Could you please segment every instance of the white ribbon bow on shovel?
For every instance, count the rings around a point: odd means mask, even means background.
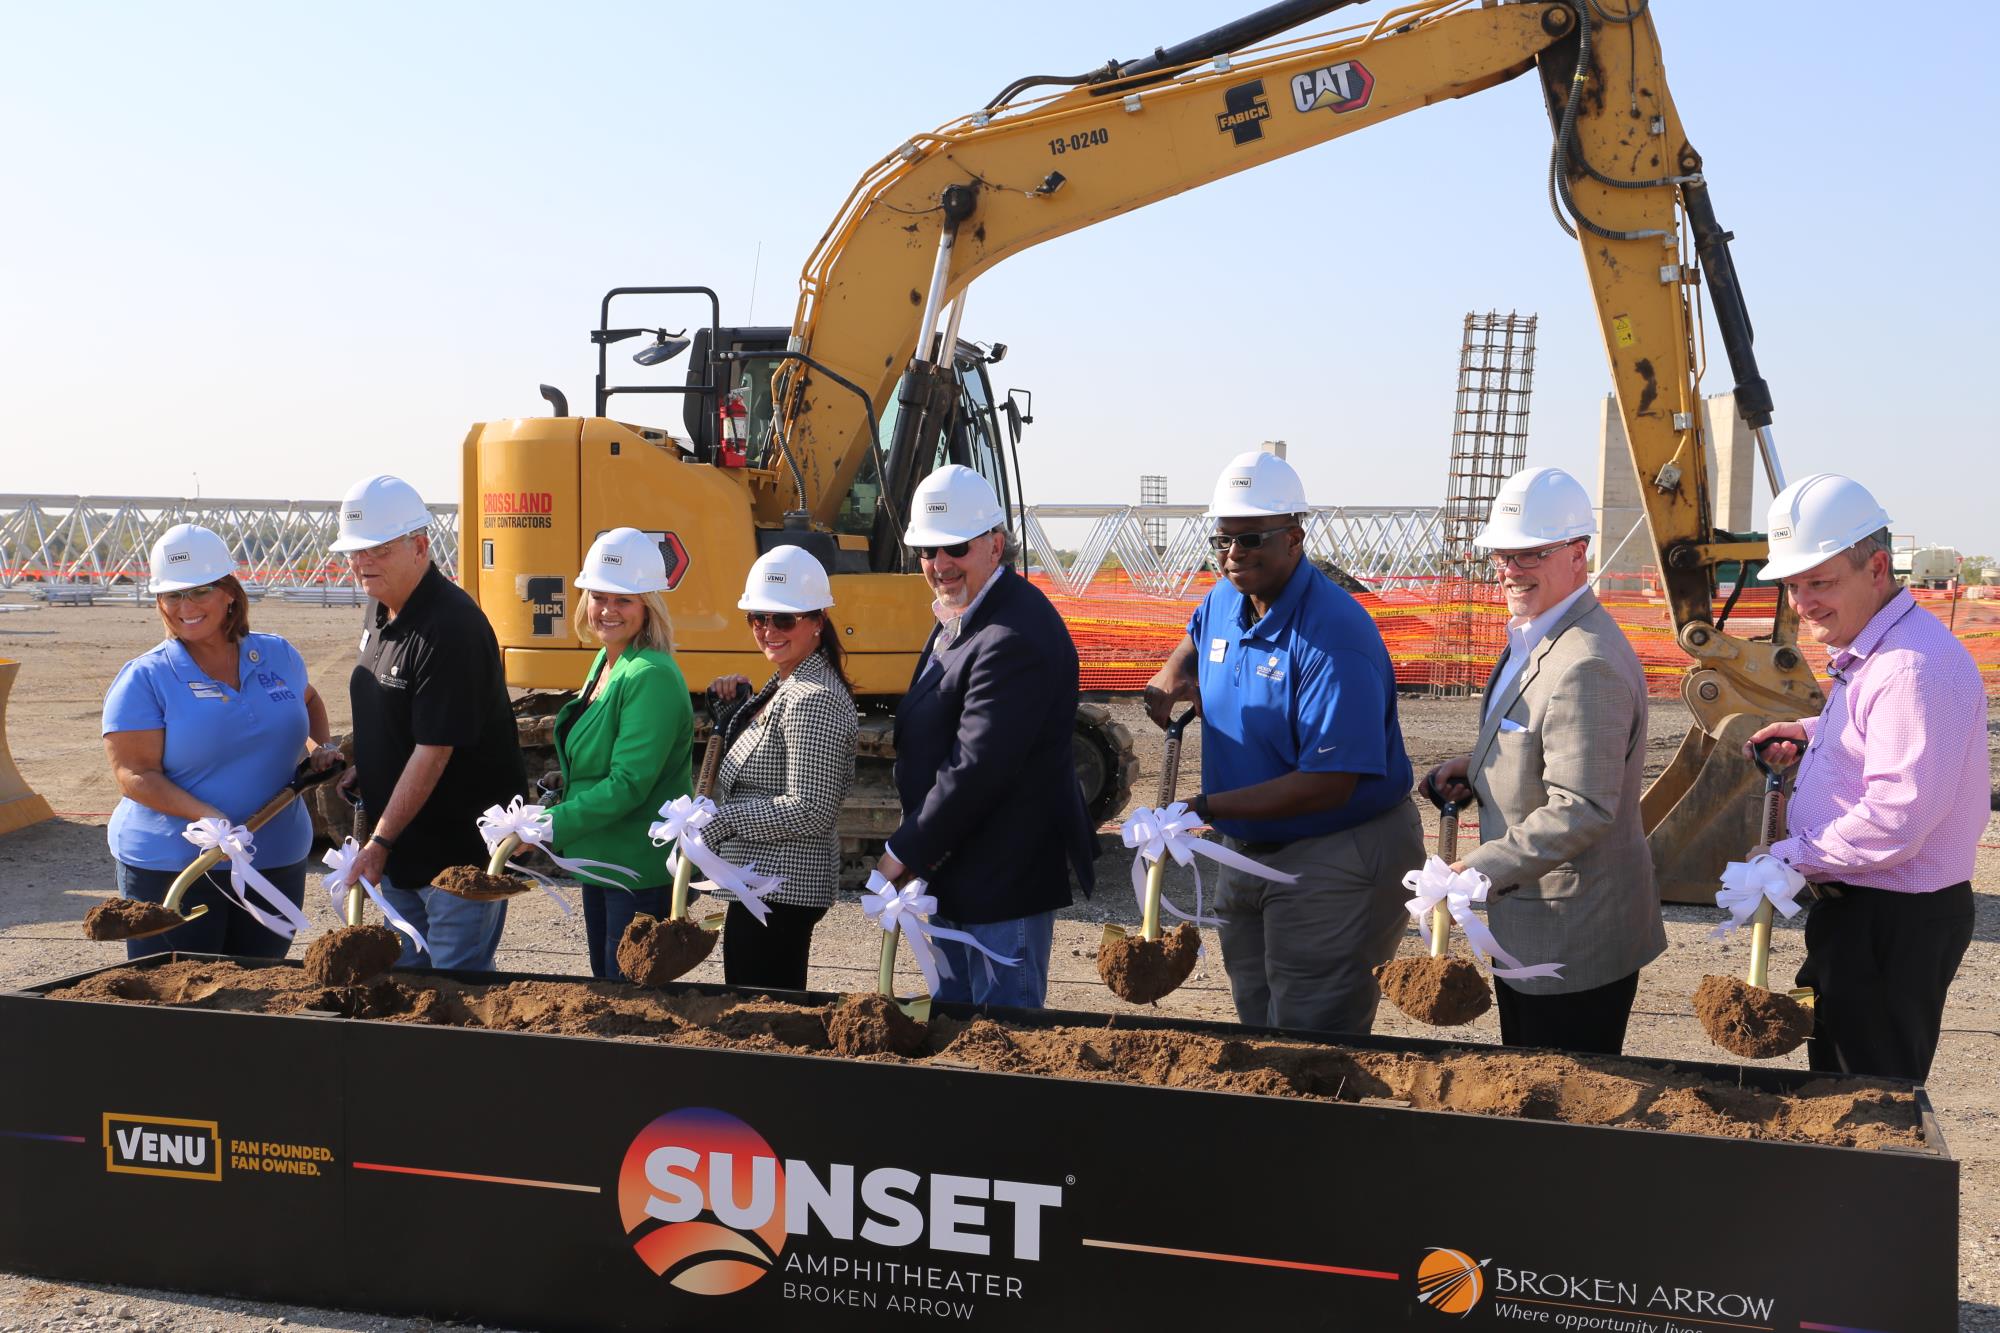
[[[491,806],[478,818],[477,824],[490,857],[508,836],[517,837],[522,845],[535,847],[558,866],[582,878],[612,887],[624,888],[588,871],[593,867],[637,880],[638,872],[616,864],[587,858],[566,858],[552,852],[553,823],[544,805],[524,803],[523,797],[515,796],[507,807]],[[533,881],[554,900],[564,914],[570,914],[574,911],[549,877],[509,859],[508,867]]]
[[[329,849],[321,859],[330,872],[323,882],[333,903],[335,912],[345,925],[345,891],[357,881],[382,914],[389,925],[409,937],[418,952],[429,953],[428,945],[421,933],[391,906],[375,884],[365,879],[357,879],[356,867],[362,848],[350,835],[340,847]]]
[[[672,841],[676,844],[675,854],[668,859],[668,868],[678,875],[679,861],[683,855],[708,878],[694,885],[706,892],[727,893],[741,903],[761,925],[766,922],[770,910],[764,899],[783,885],[782,877],[735,865],[705,845],[702,830],[717,817],[717,807],[708,797],[683,795],[660,807],[661,820],[650,827],[649,834],[657,847]]]
[[[1220,926],[1220,920],[1203,914],[1203,886],[1196,856],[1279,883],[1296,883],[1297,876],[1268,867],[1219,843],[1201,838],[1193,832],[1204,824],[1182,801],[1160,808],[1139,807],[1122,823],[1121,837],[1125,846],[1139,851],[1132,864],[1131,877],[1136,898],[1143,912],[1146,898],[1146,864],[1168,856],[1194,872],[1196,898],[1194,914],[1183,912],[1162,893],[1160,905],[1174,917],[1197,925]]]
[[[878,871],[871,871],[866,890],[861,900],[865,915],[886,932],[902,931],[932,996],[938,994],[941,978],[952,976],[948,960],[934,947],[933,940],[952,940],[968,945],[981,955],[989,981],[994,980],[993,963],[1017,967],[1020,960],[993,952],[967,932],[932,924],[929,918],[937,910],[937,898],[926,893],[927,881],[915,877],[899,889]]]
[[[189,822],[181,836],[203,851],[220,851],[230,864],[229,895],[232,901],[267,929],[287,939],[310,924],[302,911],[253,866],[254,837],[246,827],[221,818],[205,818]],[[246,885],[269,903],[279,915],[275,917],[259,908],[247,898]]]
[[[1432,854],[1421,869],[1406,873],[1401,883],[1415,895],[1406,905],[1427,948],[1431,941],[1431,915],[1436,906],[1442,902],[1472,948],[1495,977],[1511,979],[1559,978],[1563,962],[1524,965],[1499,945],[1482,919],[1472,909],[1472,904],[1487,902],[1492,883],[1484,873],[1471,869],[1455,872],[1440,858]]]
[[[1777,912],[1789,920],[1801,910],[1795,899],[1805,888],[1806,880],[1797,870],[1770,854],[1759,854],[1747,862],[1730,862],[1720,876],[1724,887],[1714,895],[1717,906],[1729,912],[1729,919],[1711,930],[1710,939],[1719,940],[1750,922],[1762,901],[1769,900]]]

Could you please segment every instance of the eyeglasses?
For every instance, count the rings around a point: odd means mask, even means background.
[[[1572,545],[1575,538],[1527,551],[1519,552],[1494,552],[1489,554],[1488,561],[1493,568],[1502,569],[1510,565],[1517,570],[1531,571],[1539,567],[1550,554]]]
[[[158,594],[162,600],[169,602],[178,602],[184,599],[203,599],[219,590],[219,584],[205,584],[189,588],[169,591]]]
[[[781,632],[790,632],[804,616],[789,612],[772,612],[752,611],[746,613],[746,620],[749,625],[760,628],[767,626]]]
[[[1271,536],[1291,530],[1296,524],[1287,524],[1275,527],[1234,534],[1218,533],[1209,537],[1208,541],[1213,551],[1219,554],[1226,552],[1233,544],[1238,550],[1251,551],[1259,550]]]
[[[969,553],[971,541],[965,541],[945,546],[920,546],[913,548],[922,560],[935,560],[940,553],[955,559],[962,559]]]

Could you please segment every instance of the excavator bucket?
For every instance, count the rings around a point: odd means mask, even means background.
[[[7,700],[21,663],[10,659],[0,659],[0,834],[6,834],[50,818],[53,813],[46,800],[31,789],[14,764],[7,744],[6,721]]]
[[[1721,868],[1758,840],[1756,792],[1759,774],[1741,747],[1766,720],[1743,712],[1727,715],[1712,737],[1698,726],[1692,727],[1672,761],[1646,791],[1640,802],[1659,893],[1666,902],[1713,905]]]

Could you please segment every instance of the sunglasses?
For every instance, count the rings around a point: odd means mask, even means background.
[[[970,552],[970,540],[944,546],[920,546],[913,548],[922,560],[935,560],[940,553],[955,559],[962,559]]]
[[[1259,550],[1272,536],[1289,531],[1294,525],[1288,524],[1280,526],[1231,535],[1217,533],[1209,537],[1208,542],[1213,551],[1219,554],[1227,551],[1233,544],[1238,550],[1251,551]]]
[[[189,588],[159,593],[161,599],[168,602],[178,602],[184,599],[203,599],[219,590],[219,584],[206,584]]]
[[[773,612],[752,611],[746,613],[746,622],[753,627],[761,627],[768,626],[780,632],[789,632],[795,628],[804,615],[787,612]]]
[[[1573,544],[1574,538],[1524,552],[1493,552],[1488,557],[1489,563],[1495,570],[1509,566],[1522,571],[1530,571],[1539,567],[1549,555]]]

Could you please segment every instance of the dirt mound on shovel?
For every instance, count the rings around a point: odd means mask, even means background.
[[[508,897],[525,891],[531,887],[527,881],[517,877],[505,875],[493,875],[476,866],[462,865],[445,868],[432,882],[434,887],[457,896],[473,900],[491,900]]]
[[[706,959],[719,938],[719,932],[710,931],[685,918],[664,921],[642,913],[635,916],[621,937],[616,953],[620,970],[630,981],[643,986],[660,986],[677,979]]]
[[[879,994],[848,996],[834,1005],[827,1018],[826,1028],[833,1050],[847,1056],[888,1055],[913,1056],[924,1049],[928,1036],[927,1027],[908,1016],[893,999]]]
[[[355,985],[388,970],[400,958],[401,938],[389,927],[372,924],[340,928],[325,935],[308,948],[303,961],[303,971],[308,979],[318,985],[340,987]]]
[[[183,917],[159,905],[120,897],[106,899],[90,909],[81,924],[85,938],[96,941],[117,941],[145,936],[183,924]]]
[[[1149,1004],[1177,989],[1195,969],[1201,944],[1199,933],[1191,924],[1182,923],[1153,942],[1132,934],[1102,943],[1098,951],[1098,966],[1101,979],[1115,994],[1132,1003]]]
[[[1906,1088],[1862,1079],[1818,1080],[1778,1093],[1668,1065],[1491,1048],[1375,1049],[1165,1026],[1121,1027],[1119,1017],[1085,1026],[1033,1027],[945,1016],[932,1019],[911,1055],[874,1054],[875,1061],[1190,1089],[1865,1148],[1924,1149],[1916,1101]],[[298,967],[244,968],[234,962],[186,961],[109,969],[53,992],[52,997],[280,1014],[330,1010],[357,1019],[554,1034],[831,1058],[832,1030],[843,1004],[865,1032],[866,1000],[802,1005],[759,995],[648,990],[611,982],[512,981],[474,986],[444,978],[394,973],[363,986],[333,989],[313,984]],[[887,1012],[877,1012],[878,1028],[895,1023]]]
[[[1438,1026],[1453,1026],[1468,1023],[1483,1015],[1491,1007],[1492,999],[1486,980],[1476,966],[1462,958],[1424,957],[1392,959],[1373,970],[1382,992],[1398,1009],[1416,1020]]]
[[[1734,977],[1705,975],[1693,997],[1697,1017],[1712,1040],[1726,1051],[1746,1059],[1765,1059],[1787,1054],[1805,1042],[1813,1030],[1813,1013],[1790,996],[1752,986]]]

